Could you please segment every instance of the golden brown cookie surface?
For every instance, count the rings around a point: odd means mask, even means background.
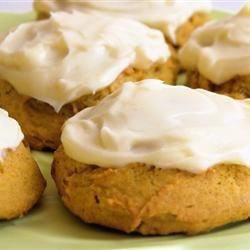
[[[182,47],[186,42],[189,38],[194,30],[203,25],[210,20],[210,18],[208,14],[204,12],[196,12],[190,17],[188,21],[181,26],[180,26],[176,32],[176,36],[177,46]]]
[[[10,219],[22,216],[30,209],[35,205],[42,195],[46,185],[46,183],[37,165],[31,155],[30,151],[21,143],[19,147],[15,151],[9,150],[3,160],[0,164],[0,219]]]
[[[200,88],[211,91],[213,92],[230,96],[236,99],[241,99],[250,98],[250,76],[246,75],[247,76],[237,76],[230,80],[222,84],[218,85],[214,84],[209,80],[203,76],[199,73],[194,71],[191,71],[187,73],[187,86],[188,86],[192,88]]]
[[[219,165],[202,174],[197,175],[177,170],[166,170],[140,164],[134,164],[121,168],[102,168],[95,166],[84,165],[69,158],[60,147],[55,154],[52,173],[61,197],[66,207],[85,222],[98,224],[127,232],[139,232],[146,235],[178,233],[183,232],[189,234],[194,234],[211,230],[225,224],[246,219],[250,216],[250,169],[240,165]]]

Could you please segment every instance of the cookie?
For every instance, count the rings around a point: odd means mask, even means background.
[[[100,12],[113,17],[122,17],[134,19],[140,21],[153,28],[161,30],[164,34],[168,42],[170,42],[173,46],[178,47],[183,46],[191,34],[196,28],[201,26],[211,19],[209,13],[212,7],[211,1],[164,1],[160,2],[154,1],[138,1],[140,2],[128,1],[123,2],[115,1],[97,1],[79,0],[74,2],[70,1],[48,0],[35,0],[34,4],[34,8],[37,13],[38,19],[48,18],[51,12],[60,11],[69,11],[77,10],[83,12]]]
[[[164,85],[158,80],[151,79],[135,83],[127,83],[121,88],[105,98],[97,105],[82,111],[71,118],[64,124],[61,138],[62,144],[54,155],[52,174],[64,205],[74,214],[87,223],[91,223],[113,228],[129,233],[136,232],[147,235],[162,235],[176,233],[196,234],[209,231],[226,224],[247,219],[250,215],[250,191],[249,187],[250,181],[250,142],[249,138],[250,120],[250,111],[248,100],[242,101],[200,89],[195,90],[184,86],[176,86]]]
[[[39,168],[33,158],[29,149],[24,146],[22,142],[24,136],[18,123],[13,119],[9,117],[7,112],[1,109],[0,110],[0,195],[0,220],[4,220],[11,219],[22,216],[38,202],[42,195],[46,185],[46,183],[41,173]]]
[[[4,38],[0,44],[0,106],[8,111],[21,125],[27,141],[32,149],[41,150],[55,150],[59,144],[62,124],[69,118],[79,111],[96,104],[107,95],[111,93],[128,81],[136,81],[147,78],[158,78],[170,84],[175,83],[179,68],[175,50],[165,42],[163,35],[158,31],[150,28],[136,21],[124,19],[118,20],[101,15],[75,12],[70,14],[61,12],[52,14],[50,19],[38,22],[32,22],[20,25],[11,33]],[[15,41],[20,42],[20,46],[14,47]],[[24,40],[18,40],[20,35]],[[89,23],[93,23],[90,30]],[[89,28],[83,29],[84,25]]]
[[[186,85],[195,88],[202,88],[214,92],[230,96],[237,99],[242,99],[250,97],[249,91],[250,87],[249,80],[250,71],[248,66],[250,61],[249,46],[248,40],[249,36],[248,31],[244,28],[250,26],[250,12],[245,8],[243,8],[240,13],[222,20],[212,22],[200,28],[193,33],[190,39],[179,52],[179,58],[181,63],[187,74]]]
[[[15,151],[9,149],[4,159],[0,164],[0,194],[1,192],[0,201],[0,220],[7,220],[19,217],[21,217],[27,213],[41,198],[46,185],[46,183],[36,163],[32,157],[30,151],[21,143]]]

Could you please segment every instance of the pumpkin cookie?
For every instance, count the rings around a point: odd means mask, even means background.
[[[28,142],[33,149],[56,149],[59,144],[62,124],[69,118],[82,109],[96,104],[107,95],[111,93],[128,81],[136,81],[148,78],[158,78],[172,85],[176,81],[178,66],[175,51],[167,45],[162,34],[136,21],[127,19],[114,19],[98,14],[84,14],[79,12],[69,13],[58,12],[53,14],[50,19],[22,24],[0,41],[0,106],[8,111],[13,117],[19,121]]]
[[[182,65],[187,72],[187,85],[193,88],[201,88],[218,93],[230,96],[237,99],[250,98],[250,55],[249,51],[250,45],[249,40],[250,36],[247,28],[250,24],[250,11],[246,6],[241,12],[224,20],[212,22],[200,28],[192,34],[190,39],[180,51],[179,54],[180,61]]]
[[[66,0],[35,0],[34,5],[34,9],[38,14],[38,19],[48,18],[51,12],[62,11],[69,11],[76,10],[84,12],[88,11],[105,13],[110,16],[117,17],[124,17],[134,19],[144,23],[149,26],[160,30],[163,32],[167,40],[173,45],[177,47],[183,46],[191,34],[197,27],[201,26],[210,19],[209,12],[211,9],[211,1],[206,0],[200,1],[193,0],[191,1],[180,0],[168,1],[150,1],[146,0],[140,1],[102,1],[80,0],[76,1]]]
[[[250,215],[250,156],[249,145],[250,109],[247,103],[203,90],[194,90],[186,87],[164,85],[158,80],[145,80],[139,84],[127,83],[119,90],[104,99],[100,104],[79,113],[65,123],[62,134],[62,144],[55,153],[52,170],[52,174],[63,202],[68,209],[87,223],[93,223],[117,229],[127,233],[136,232],[147,235],[178,233],[194,234],[209,231],[217,227],[230,223],[247,219]]]
[[[20,128],[15,120],[11,118],[9,118],[7,112],[0,109],[0,121],[1,125],[0,136],[0,193],[0,220],[7,219],[12,219],[26,214],[38,201],[41,197],[46,185],[45,181],[37,165],[33,159],[29,150],[22,144],[23,135]]]

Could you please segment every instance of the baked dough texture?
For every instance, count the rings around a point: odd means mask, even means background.
[[[182,47],[187,41],[191,35],[194,30],[203,25],[210,20],[209,14],[205,12],[195,12],[189,19],[189,20],[177,29],[176,34],[176,40],[177,46]]]
[[[250,169],[244,166],[225,164],[218,165],[201,174],[194,174],[178,170],[162,169],[141,164],[133,164],[119,168],[105,168],[83,164],[69,158],[64,152],[62,146],[55,152],[52,170],[52,174],[63,202],[70,211],[87,223],[92,223],[120,230],[127,233],[138,232],[144,235],[163,235],[177,233],[195,234],[208,231],[226,224],[247,219],[250,215]]]
[[[192,88],[201,88],[210,91],[229,96],[236,99],[241,99],[250,98],[250,75],[240,76],[239,75],[228,81],[222,84],[218,85],[217,85],[213,83],[208,79],[196,71],[190,71],[188,72],[187,73],[187,82],[186,86],[188,86]]]
[[[156,65],[152,66],[149,70],[138,70],[133,68],[129,68],[122,73],[112,84],[104,89],[99,91],[92,95],[86,95],[71,103],[64,105],[58,113],[48,104],[20,94],[6,81],[0,80],[0,107],[8,111],[10,115],[18,121],[25,136],[26,140],[32,149],[41,150],[54,150],[58,147],[60,143],[61,127],[66,120],[84,108],[95,105],[106,96],[110,94],[120,87],[124,83],[128,81],[139,81],[146,78],[154,78],[162,80],[170,84],[175,83],[178,74],[179,66],[177,61],[176,54],[172,48],[173,53],[172,57],[164,64]]]
[[[23,216],[25,214],[38,202],[42,195],[46,185],[46,183],[36,163],[32,157],[30,151],[21,143],[15,151],[11,150],[8,150],[4,159],[0,163],[0,220],[7,220]]]

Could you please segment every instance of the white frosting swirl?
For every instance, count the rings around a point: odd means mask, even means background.
[[[55,0],[35,0],[35,7],[39,12],[47,13],[62,10],[71,10],[75,9],[84,11],[89,10],[100,11],[113,16],[121,16],[136,19],[152,27],[159,29],[174,43],[176,43],[176,30],[182,25],[197,11],[206,11],[211,10],[211,1],[207,0],[198,1],[196,0],[145,0],[138,1],[130,0],[124,0],[122,1],[116,0]]]
[[[19,125],[16,120],[13,119],[9,117],[7,112],[5,110],[1,109],[0,110],[0,161],[2,161],[3,160],[6,153],[6,150],[10,149],[14,150],[19,146],[22,141],[24,137],[24,136]]]
[[[179,57],[182,64],[187,70],[199,71],[204,76],[215,84],[219,85],[233,78],[238,75],[250,75],[250,14],[249,7],[244,9],[238,14],[221,21],[213,21],[195,31],[189,40],[180,51]]]
[[[5,37],[0,44],[0,77],[10,82],[19,93],[38,99],[51,105],[57,112],[65,104],[73,101],[84,95],[91,94],[110,85],[127,67],[132,66],[139,69],[147,69],[155,63],[165,63],[170,56],[170,51],[161,32],[151,29],[144,25],[136,21],[124,19],[115,19],[99,14],[90,14],[77,12],[71,13],[58,12],[53,14],[50,19],[38,22],[33,22],[20,25],[12,32]]]
[[[102,167],[122,167],[132,163],[143,163],[163,168],[176,168],[196,173],[202,172],[218,163],[230,163],[250,166],[250,108],[249,101],[240,101],[200,89],[196,90],[181,86],[170,86],[162,84],[160,80],[145,80],[138,84],[126,83],[120,90],[107,97],[97,106],[86,109],[67,121],[64,126],[61,139],[66,154],[77,161],[87,164],[93,164]]]

